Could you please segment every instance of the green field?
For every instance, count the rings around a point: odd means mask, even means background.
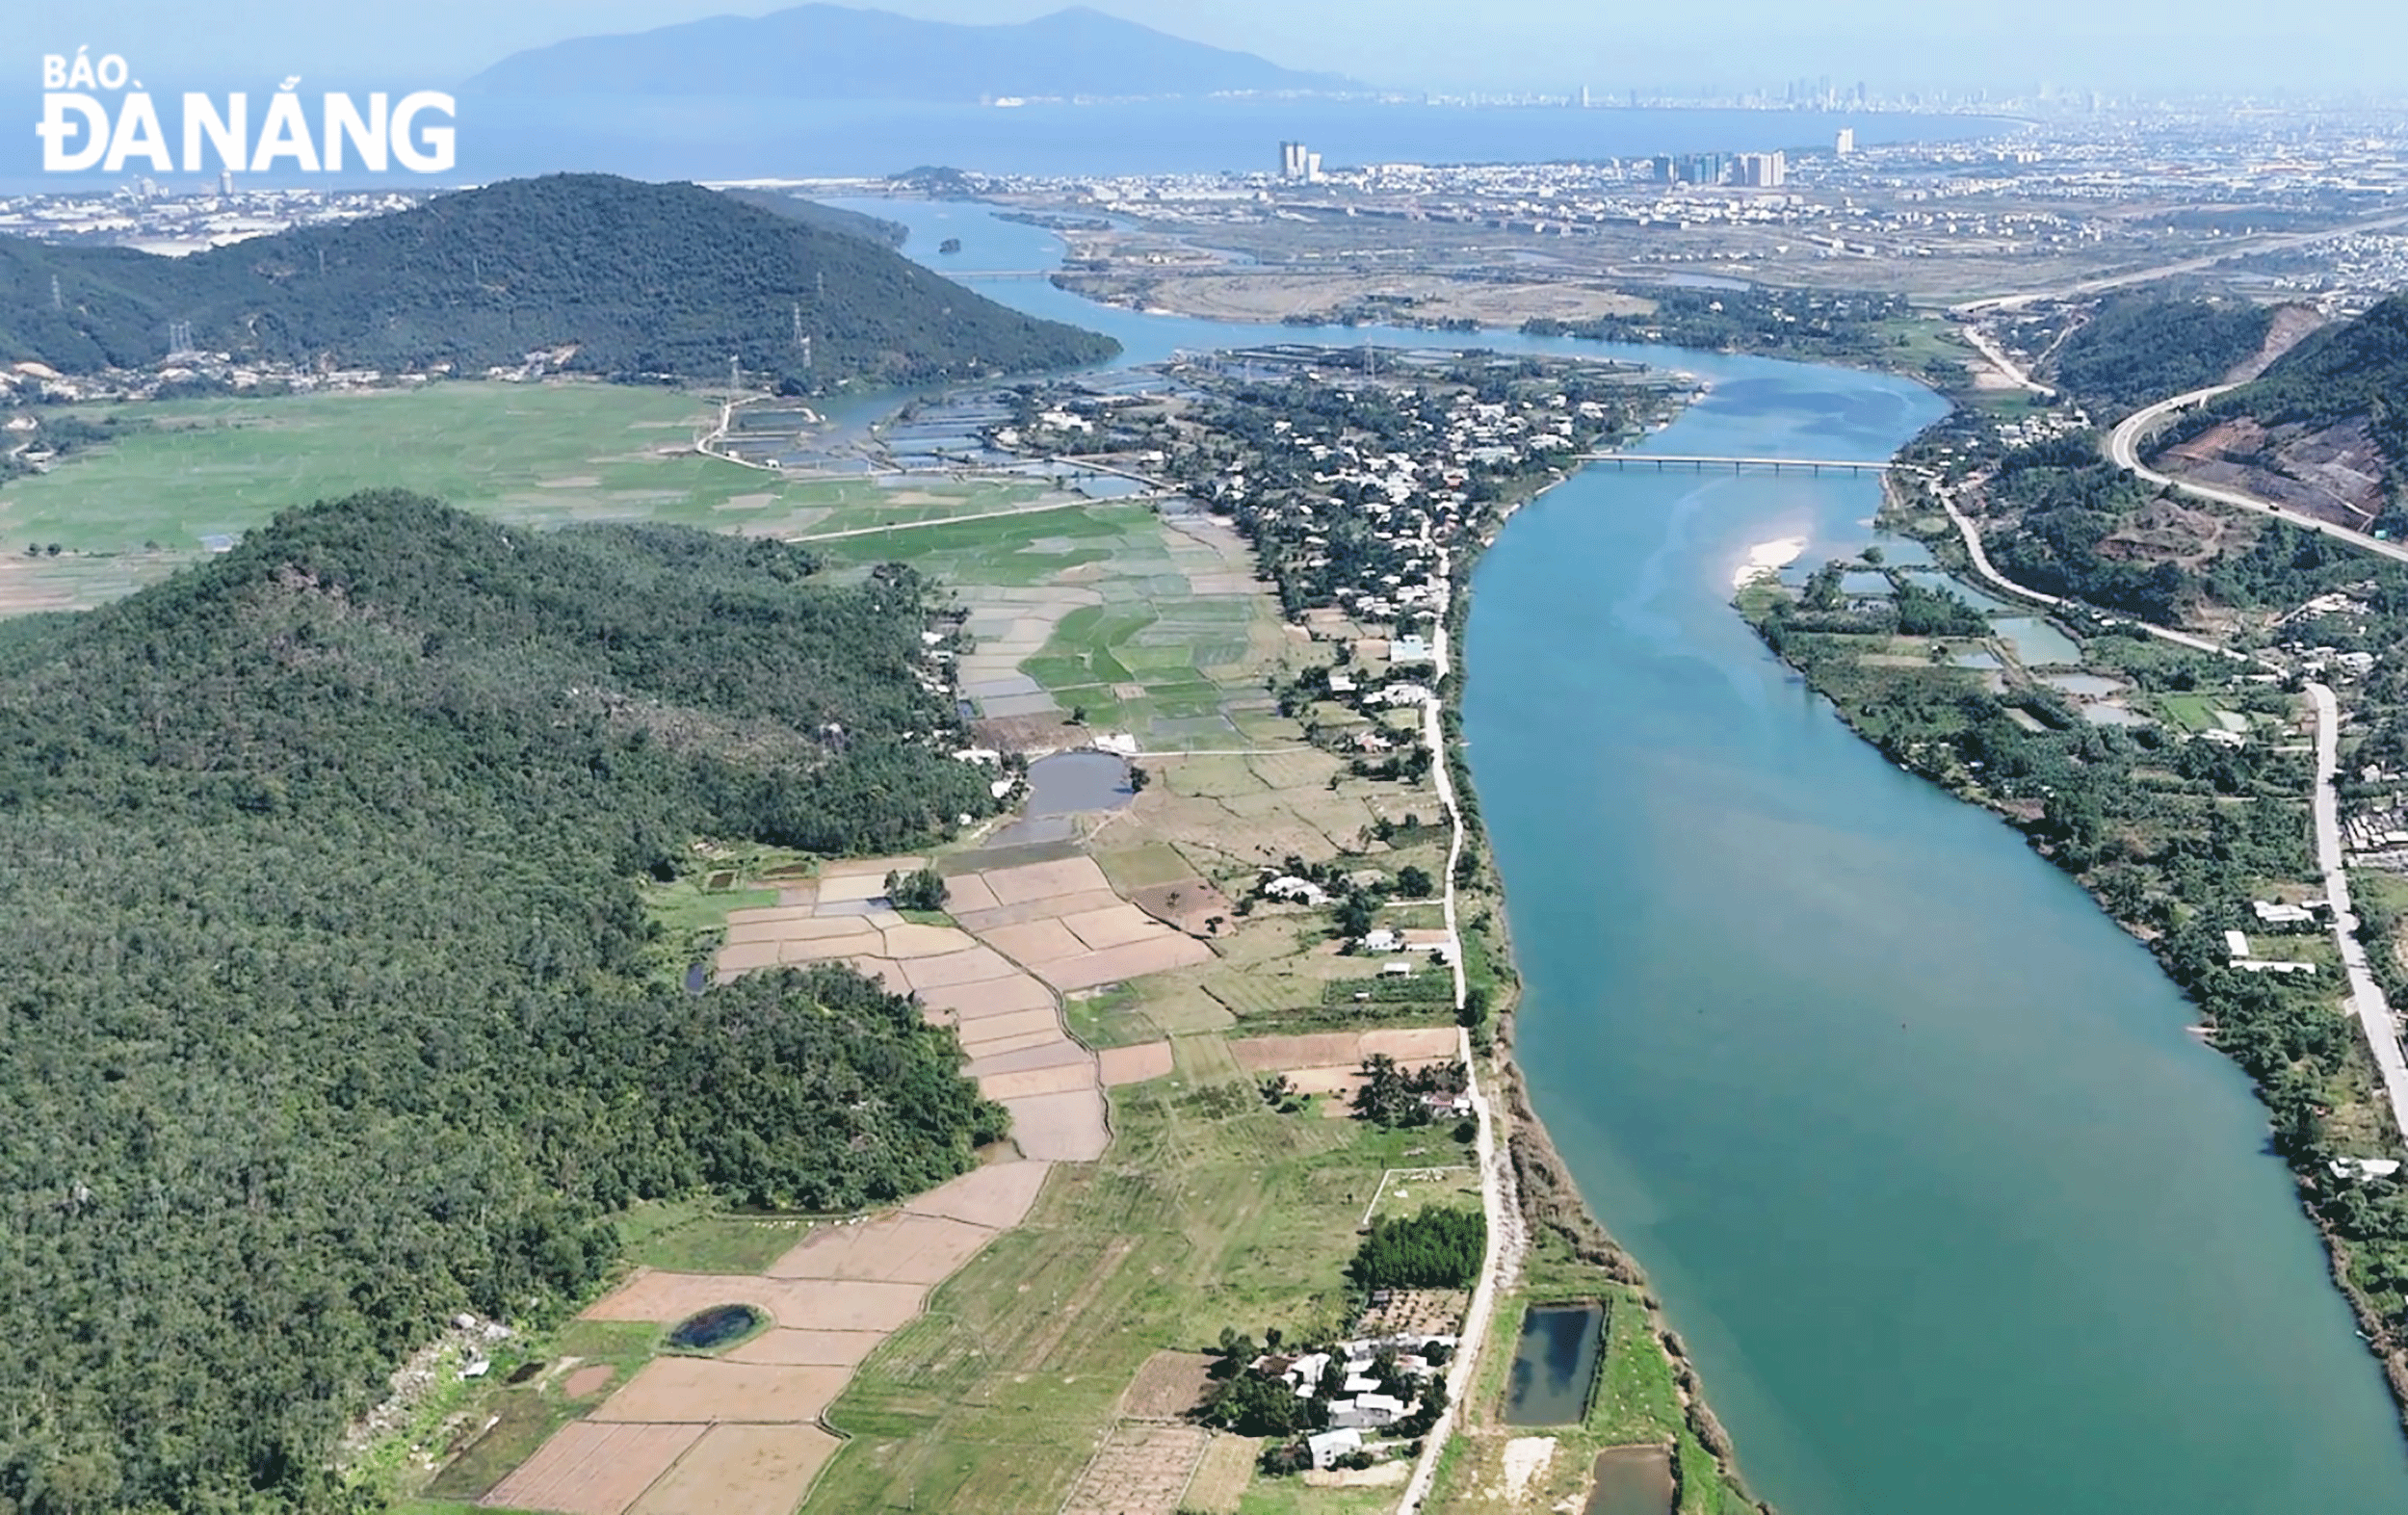
[[[39,570],[77,604],[93,603],[163,575],[220,538],[235,537],[289,507],[375,487],[405,487],[511,520],[542,525],[602,520],[650,521],[802,535],[1023,506],[1046,497],[1042,483],[915,480],[897,489],[864,479],[791,480],[690,451],[716,408],[684,391],[591,383],[449,382],[401,389],[70,407],[68,412],[94,421],[118,415],[131,428],[119,438],[70,454],[47,473],[0,483],[0,541],[11,554],[57,542],[65,551]]]
[[[1272,1113],[1214,1041],[1184,1047],[1175,1078],[1113,1091],[1115,1140],[1105,1163],[1057,1169],[1031,1216],[935,1292],[928,1314],[897,1334],[868,1361],[826,1419],[852,1439],[822,1476],[805,1509],[828,1511],[889,1509],[1033,1510],[1055,1508],[1113,1421],[1119,1397],[1156,1347],[1204,1348],[1228,1325],[1256,1336],[1274,1324],[1297,1341],[1333,1333],[1346,1314],[1344,1270],[1357,1244],[1356,1225],[1389,1167],[1465,1162],[1465,1148],[1431,1130],[1383,1132],[1350,1120]],[[1280,1490],[1259,1487],[1246,1508],[1289,1509]],[[1312,1510],[1354,1507],[1315,1496]]]

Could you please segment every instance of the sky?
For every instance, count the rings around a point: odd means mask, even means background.
[[[1891,93],[1937,89],[2024,92],[2039,85],[2114,92],[2180,90],[2395,92],[2408,86],[2408,8],[2394,0],[2315,0],[2276,8],[2232,0],[2020,0],[1970,7],[1938,0],[1718,0],[1714,6],[1616,4],[1595,0],[1101,0],[1097,8],[1184,37],[1401,90],[1477,91],[1776,90],[1788,79],[1823,75]],[[346,84],[444,87],[518,49],[589,33],[634,31],[720,13],[757,14],[783,8],[785,0],[6,0],[11,25],[0,31],[0,92],[37,89],[42,53],[120,53],[153,87],[221,87],[301,73]],[[1012,21],[1057,10],[1061,0],[894,0],[879,8],[955,22]]]

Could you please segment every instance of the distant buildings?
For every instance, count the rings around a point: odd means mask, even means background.
[[[1856,133],[1854,127],[1844,127],[1837,130],[1834,147],[1835,155],[1842,157],[1851,156],[1856,151]]]
[[[1779,188],[1785,186],[1787,175],[1786,156],[1781,150],[1767,153],[1744,153],[1738,156],[1731,183],[1753,188]]]
[[[1280,177],[1285,180],[1299,182],[1319,182],[1322,177],[1322,156],[1300,142],[1282,142],[1280,149]]]

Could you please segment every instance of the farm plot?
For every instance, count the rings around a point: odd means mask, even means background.
[[[1131,1422],[1118,1424],[1081,1476],[1062,1507],[1061,1515],[1174,1515],[1211,1434],[1191,1425]]]
[[[574,1421],[555,1434],[534,1456],[484,1497],[480,1503],[494,1507],[563,1512],[567,1515],[620,1515],[705,1433],[700,1424],[607,1424]]]
[[[634,1506],[633,1515],[688,1515],[706,1508],[716,1515],[789,1515],[802,1499],[816,1474],[841,1445],[838,1439],[814,1424],[715,1424]]]

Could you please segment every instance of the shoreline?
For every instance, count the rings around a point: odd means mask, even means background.
[[[1491,851],[1483,848],[1475,875],[1500,904],[1479,932],[1492,961],[1503,970],[1479,1029],[1489,1030],[1487,1057],[1498,1088],[1487,1095],[1483,1135],[1492,1133],[1508,1164],[1521,1229],[1518,1244],[1524,1261],[1542,1232],[1563,1242],[1577,1262],[1637,1293],[1650,1341],[1670,1369],[1685,1425],[1713,1459],[1716,1473],[1764,1515],[1774,1515],[1773,1506],[1754,1496],[1741,1471],[1736,1446],[1710,1405],[1707,1391],[1636,1258],[1620,1244],[1579,1188],[1534,1105],[1515,1050],[1522,981],[1505,904],[1509,895]],[[1462,692],[1469,676],[1468,661],[1458,650],[1438,685],[1437,716],[1445,749],[1436,755],[1455,793],[1470,802],[1453,807],[1459,848],[1486,838],[1460,718]],[[1450,567],[1450,591],[1442,624],[1448,643],[1462,648],[1473,604],[1472,580],[1481,557],[1523,509],[1579,475],[1586,464],[1553,477],[1525,497],[1504,506],[1491,531],[1470,540]],[[1433,1466],[1444,1458],[1446,1441],[1458,1431],[1452,1412],[1426,1459]],[[1492,1268],[1483,1272],[1482,1289],[1504,1287]],[[1419,1509],[1418,1499],[1400,1505],[1400,1515]],[[1477,1051],[1478,1032],[1469,1032],[1466,1040]],[[1495,1107],[1503,1096],[1504,1122]]]
[[[2296,1204],[2317,1238],[2332,1284],[2349,1310],[2359,1337],[2382,1377],[2403,1435],[2408,1435],[2408,1341],[2400,1340],[2350,1277],[2351,1246],[2311,1204],[2307,1174],[2288,1157],[2282,1158]],[[2161,937],[2149,936],[2120,916],[2091,882],[2057,864],[2012,812],[1936,774],[1908,768],[1915,776],[2016,831],[2028,849],[2069,876],[2101,914],[2148,951],[2155,968],[2185,1002],[2202,1012],[2212,1009],[2169,965]],[[1979,583],[2032,603],[2036,614],[2048,618],[2068,605],[2083,605],[2022,586],[1994,567],[1982,550],[1977,526],[1948,502],[1949,530],[1927,537],[1896,524],[1887,530],[1935,548],[1935,560],[1956,572],[1950,556],[1958,554]],[[1740,607],[1735,594],[1734,605],[1767,649],[1793,670],[1858,742],[1881,750],[1839,699],[1816,683],[1811,671],[1765,636],[1763,621]],[[2354,1070],[2366,1075],[2378,1103],[2385,1080],[2356,1016],[2343,1012],[2352,1031],[2349,1043]],[[2213,1024],[2191,1029],[2202,1042],[2248,1080],[2252,1095],[2264,1111],[2267,1086],[2218,1045]],[[2234,655],[2220,645],[2180,631],[2130,621],[2146,634],[2207,652]],[[1883,515],[1897,517],[1909,508],[1895,492],[1890,474],[1882,475]],[[2314,783],[2305,798],[2313,810],[2322,784]]]

